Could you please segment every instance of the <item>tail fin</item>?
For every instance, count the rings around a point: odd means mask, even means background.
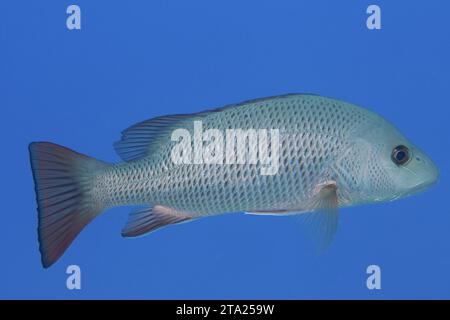
[[[59,259],[82,229],[103,210],[100,205],[92,202],[90,192],[92,178],[97,170],[106,166],[106,163],[88,157],[61,146],[46,142],[34,142],[29,145],[30,159],[34,178],[36,195],[38,206],[38,232],[40,249],[43,267],[47,268]]]

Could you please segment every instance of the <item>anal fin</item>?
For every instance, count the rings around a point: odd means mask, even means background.
[[[127,237],[135,237],[140,236],[165,226],[172,224],[180,223],[191,219],[192,217],[187,214],[165,206],[157,205],[130,213],[127,223],[122,231],[122,236]]]

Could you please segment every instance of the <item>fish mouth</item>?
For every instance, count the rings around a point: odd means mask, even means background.
[[[397,197],[403,197],[417,194],[427,190],[433,186],[438,183],[439,177],[439,171],[436,165],[432,161],[428,159],[424,156],[422,156],[423,161],[425,165],[419,169],[421,169],[419,174],[416,172],[420,170],[414,170],[408,169],[416,178],[416,183],[409,187],[404,190],[403,194],[402,194]]]
[[[412,187],[407,191],[403,194],[396,196],[393,200],[404,197],[412,196],[425,191],[437,184],[438,180],[437,178],[435,179],[431,179],[427,181],[422,182],[417,184]]]
[[[434,182],[423,182],[416,185],[409,190],[408,194],[414,194],[422,192],[426,190],[437,183],[437,181],[432,181]]]
[[[411,194],[415,194],[421,192],[422,192],[437,184],[438,180],[439,179],[433,179],[433,180],[420,183],[412,187],[412,188],[409,193]]]
[[[389,200],[389,201],[393,201],[402,198],[408,197],[425,191],[437,184],[438,180],[439,179],[432,179],[434,180],[425,181],[417,184],[408,189],[407,191],[399,193],[394,194]]]

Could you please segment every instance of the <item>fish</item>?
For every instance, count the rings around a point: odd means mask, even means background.
[[[195,113],[161,116],[135,124],[122,132],[121,139],[114,144],[114,148],[123,161],[118,163],[106,163],[50,142],[32,142],[29,146],[30,161],[34,180],[37,204],[39,248],[43,267],[48,268],[58,260],[85,226],[102,213],[113,207],[122,206],[139,206],[129,216],[121,235],[125,237],[138,237],[165,226],[194,221],[200,218],[227,213],[239,213],[282,216],[308,214],[320,247],[328,248],[337,230],[339,208],[399,199],[425,190],[437,182],[439,174],[438,169],[431,159],[383,117],[367,109],[339,100],[312,94],[287,94],[252,100]],[[237,133],[243,135],[239,143]]]

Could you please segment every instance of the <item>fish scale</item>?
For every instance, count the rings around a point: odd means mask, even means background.
[[[216,214],[239,212],[258,214],[286,215],[310,212],[307,219],[319,251],[329,246],[337,227],[339,207],[393,200],[423,191],[438,180],[438,171],[434,163],[391,124],[373,112],[345,102],[314,95],[291,94],[254,100],[197,113],[163,116],[140,122],[123,131],[121,140],[113,145],[124,162],[111,165],[49,142],[35,142],[30,144],[29,149],[38,206],[39,228],[39,245],[43,266],[48,267],[58,260],[82,229],[101,213],[111,207],[127,205],[142,205],[141,209],[132,212],[121,234],[126,237],[140,236],[162,227]],[[172,134],[181,131],[195,137],[195,126],[200,123],[205,134],[214,129],[226,137],[227,130],[267,130],[271,132],[266,144],[259,140],[237,145],[234,150],[237,155],[257,154],[256,162],[212,164],[204,161],[181,163],[174,162],[171,155],[181,141],[171,141]],[[275,169],[274,174],[262,174],[265,166],[262,144]],[[192,148],[198,156],[194,140],[184,145]],[[272,129],[278,132],[279,143],[277,148]],[[206,149],[212,142],[202,142]]]
[[[260,210],[266,209],[299,208],[312,196],[314,184],[331,160],[338,157],[342,150],[350,146],[355,133],[366,123],[373,119],[372,115],[348,104],[316,96],[294,95],[270,100],[246,103],[212,113],[202,118],[203,130],[214,128],[223,132],[227,129],[268,129],[275,128],[280,130],[280,166],[277,174],[273,176],[263,176],[259,173],[261,164],[229,164],[219,165],[203,164],[177,165],[171,162],[170,153],[174,144],[168,135],[161,141],[160,150],[139,160],[106,168],[99,179],[107,179],[107,189],[99,188],[95,191],[101,195],[107,193],[109,206],[156,203],[195,215],[207,215],[228,212]],[[185,121],[172,129],[183,127],[193,133],[193,121]],[[249,152],[248,148],[237,152]]]

